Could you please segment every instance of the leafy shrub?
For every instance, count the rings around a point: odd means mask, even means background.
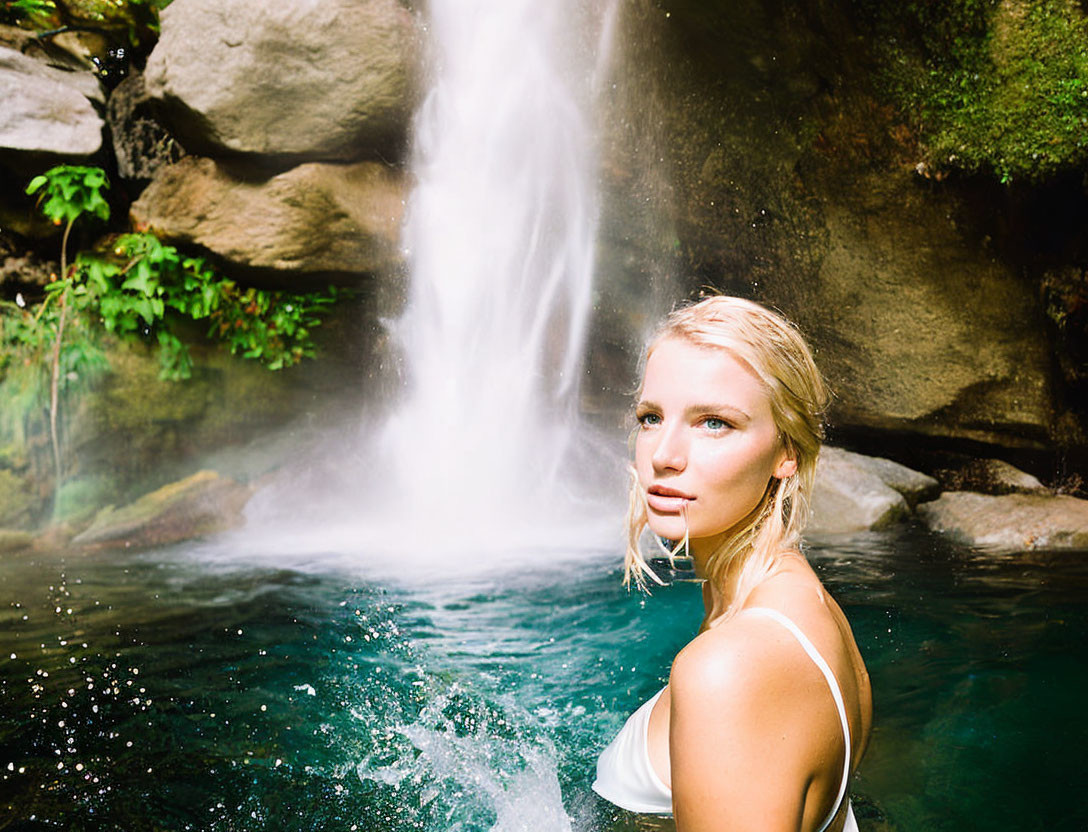
[[[243,287],[220,275],[204,258],[187,256],[145,231],[114,236],[105,252],[82,252],[68,268],[68,235],[76,220],[88,214],[104,220],[109,218],[109,206],[103,195],[109,184],[102,169],[67,165],[53,168],[30,182],[26,192],[39,194],[39,207],[48,218],[66,227],[61,250],[61,275],[46,287],[43,301],[35,308],[23,308],[9,302],[0,305],[0,337],[7,346],[40,352],[46,344],[63,340],[63,311],[69,303],[76,314],[100,322],[105,331],[121,337],[151,337],[159,343],[162,379],[181,380],[189,377],[193,366],[186,347],[172,331],[171,322],[181,318],[208,322],[208,335],[225,343],[232,353],[257,360],[274,370],[289,367],[314,354],[312,329],[320,324],[322,314],[344,293],[332,287],[320,292],[298,293]],[[69,355],[68,368],[96,365],[90,348]]]
[[[322,314],[341,294],[333,286],[324,291],[304,294],[239,287],[235,282],[220,276],[204,258],[186,256],[147,232],[123,234],[114,240],[110,256],[83,254],[78,266],[85,279],[86,303],[95,308],[106,331],[122,336],[142,335],[155,338],[159,344],[162,379],[178,380],[190,377],[192,365],[187,349],[170,328],[171,320],[179,317],[209,323],[208,335],[225,343],[232,353],[256,360],[273,370],[283,369],[315,355],[311,331],[320,324]]]
[[[321,292],[297,293],[242,287],[222,276],[204,258],[187,256],[147,231],[110,236],[106,250],[80,252],[69,267],[68,248],[72,226],[85,215],[108,220],[111,211],[103,193],[110,186],[101,168],[58,166],[31,180],[26,192],[38,195],[41,212],[63,228],[60,274],[46,286],[41,301],[29,304],[20,294],[15,301],[0,301],[0,375],[6,402],[24,413],[34,413],[48,388],[48,418],[55,468],[55,491],[63,480],[57,421],[60,398],[75,383],[83,383],[107,366],[101,335],[152,340],[158,347],[162,380],[189,379],[193,364],[187,347],[174,331],[178,322],[185,319],[207,323],[209,336],[224,343],[232,353],[261,362],[271,370],[289,367],[315,354],[312,332],[330,306],[343,294],[333,287]],[[0,408],[0,422],[11,423],[9,408]]]

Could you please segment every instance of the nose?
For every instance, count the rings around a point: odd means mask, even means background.
[[[656,472],[678,472],[685,469],[687,458],[687,444],[680,425],[675,424],[671,426],[662,426],[657,435],[657,440],[651,459]]]

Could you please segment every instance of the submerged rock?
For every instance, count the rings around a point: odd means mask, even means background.
[[[933,480],[889,460],[864,456],[833,447],[824,447],[818,463],[811,507],[812,513],[808,529],[813,534],[839,534],[886,527],[909,515],[910,509],[905,495],[891,484],[896,484],[907,493],[916,494],[937,484]]]
[[[104,103],[104,96],[100,85],[92,73],[64,71],[28,57],[13,49],[0,45],[0,101],[4,102],[0,116],[0,149],[72,157],[91,156],[101,148],[104,123],[91,101]]]
[[[267,179],[250,177],[250,170],[209,159],[186,157],[176,164],[160,168],[151,183],[130,210],[134,220],[172,243],[203,246],[231,263],[250,268],[309,273],[375,273],[399,263],[399,229],[404,208],[405,184],[400,173],[382,164],[369,161],[351,164],[307,163]]]
[[[100,548],[143,547],[167,544],[226,530],[241,524],[241,512],[252,493],[248,487],[210,470],[204,470],[158,489],[119,509],[108,507],[99,512],[90,527],[72,540],[73,545]]]
[[[252,0],[175,0],[161,14],[161,36],[146,65],[146,83],[151,96],[161,99],[170,121],[187,148],[213,154],[217,151],[328,160],[356,160],[379,148],[399,148],[404,142],[414,101],[413,84],[419,42],[412,14],[394,0],[329,0],[319,3],[288,0],[274,3]]]
[[[918,514],[932,530],[947,536],[956,542],[996,552],[1007,553],[1037,549],[1088,549],[1088,501],[1064,495],[1014,494],[996,496],[967,492],[945,492],[937,500],[918,506]]]

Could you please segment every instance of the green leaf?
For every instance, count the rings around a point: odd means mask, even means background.
[[[156,320],[150,299],[143,297],[137,297],[131,302],[131,307],[144,321],[149,326]]]
[[[154,288],[153,283],[154,279],[150,269],[146,261],[141,260],[122,284],[121,288],[139,292],[145,296],[149,296],[153,294]]]

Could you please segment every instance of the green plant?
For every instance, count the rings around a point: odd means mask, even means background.
[[[3,12],[0,22],[15,24],[25,23],[32,28],[43,28],[49,25],[56,12],[56,7],[52,0],[7,0],[3,4]]]
[[[320,324],[322,314],[344,294],[334,288],[312,293],[294,293],[242,287],[221,275],[205,258],[188,256],[146,231],[108,237],[106,249],[80,252],[69,265],[69,243],[73,225],[85,215],[108,219],[110,210],[103,193],[109,185],[102,169],[61,165],[30,181],[26,192],[38,195],[40,210],[55,223],[63,226],[60,275],[46,286],[43,298],[34,307],[0,301],[0,369],[9,380],[15,370],[21,378],[16,396],[25,404],[35,400],[40,391],[40,368],[48,368],[49,405],[48,416],[54,466],[54,491],[62,484],[62,465],[57,423],[60,395],[69,383],[86,379],[105,367],[105,354],[99,345],[99,333],[151,341],[158,346],[162,380],[189,379],[194,365],[187,347],[174,330],[181,319],[206,323],[208,336],[222,342],[234,354],[259,361],[272,370],[288,367],[316,353],[311,330]]]
[[[55,297],[59,315],[55,329],[51,366],[49,423],[55,470],[54,490],[59,489],[62,476],[62,464],[57,429],[57,419],[62,346],[68,309],[67,301],[70,289],[78,283],[78,275],[68,270],[68,243],[72,228],[77,219],[88,213],[107,221],[111,210],[102,193],[109,185],[102,168],[62,165],[33,178],[26,188],[28,195],[40,192],[39,205],[46,217],[64,228],[61,246],[61,272],[59,279],[48,285],[46,298],[37,316],[39,319]]]
[[[88,290],[95,293],[98,312],[106,330],[124,336],[140,332],[157,340],[160,350],[161,378],[174,381],[190,377],[192,365],[187,349],[171,328],[171,319],[182,318],[209,322],[208,335],[224,342],[233,354],[256,360],[275,370],[290,366],[315,353],[310,330],[320,324],[320,312],[337,300],[339,293],[332,287],[323,292],[300,294],[240,287],[231,280],[221,277],[204,258],[183,256],[175,247],[163,244],[152,234],[145,232],[120,235],[113,244],[111,259],[87,255],[81,263],[86,273]]]

